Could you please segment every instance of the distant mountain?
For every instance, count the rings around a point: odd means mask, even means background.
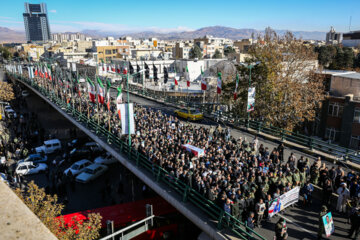
[[[23,32],[15,31],[5,27],[0,27],[0,43],[10,43],[14,42],[21,43],[26,42],[25,35],[25,33]]]
[[[192,39],[202,37],[206,35],[211,35],[215,37],[219,37],[228,38],[234,40],[240,39],[249,38],[254,34],[256,36],[259,34],[263,34],[264,30],[259,31],[255,29],[239,29],[227,27],[219,26],[212,26],[198,29],[194,31],[174,32],[164,33],[160,33],[151,31],[137,32],[129,32],[125,33],[117,32],[103,32],[91,30],[86,30],[82,32],[92,36],[101,37],[110,36],[117,37],[130,36],[134,38],[146,38],[155,37],[161,39],[167,40],[188,39]],[[305,40],[324,40],[327,32],[322,32],[316,31],[312,32],[308,31],[293,31],[294,36],[297,38],[301,38]],[[275,30],[279,35],[283,35],[288,30]]]

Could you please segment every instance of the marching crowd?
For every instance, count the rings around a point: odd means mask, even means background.
[[[281,195],[299,185],[305,204],[311,204],[314,184],[323,189],[323,204],[329,207],[332,193],[339,194],[336,210],[340,212],[346,212],[351,219],[352,229],[356,238],[359,232],[360,221],[358,208],[360,189],[359,174],[352,171],[346,174],[340,165],[329,169],[319,156],[312,164],[309,159],[302,156],[298,157],[293,153],[285,160],[284,155],[284,145],[282,144],[272,149],[263,146],[256,137],[251,140],[244,138],[235,139],[231,134],[230,128],[197,126],[181,121],[175,117],[153,109],[140,106],[135,104],[135,125],[136,133],[132,138],[132,146],[147,157],[152,163],[160,166],[169,172],[171,176],[182,181],[216,204],[227,213],[240,220],[245,221],[249,228],[254,228],[261,225],[262,220],[268,218],[268,210],[270,203]],[[82,101],[75,100],[76,107],[93,118],[105,127],[110,129],[115,134],[122,138],[120,122],[116,113],[114,104],[110,106],[111,115],[104,105],[97,109],[94,105],[89,107],[86,97],[82,97]],[[189,144],[205,150],[205,156],[197,157],[183,148],[183,144]],[[285,239],[286,235],[283,228],[279,227],[281,231],[277,239]]]

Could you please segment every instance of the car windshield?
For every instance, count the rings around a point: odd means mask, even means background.
[[[71,169],[76,170],[80,169],[79,168],[79,165],[75,164],[73,165],[72,165]]]
[[[198,110],[190,110],[191,114],[199,114],[201,112]]]
[[[94,170],[90,169],[86,169],[85,172],[85,173],[92,174],[94,173]]]

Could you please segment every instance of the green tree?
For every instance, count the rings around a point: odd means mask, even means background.
[[[190,59],[193,59],[198,58],[196,59],[201,59],[203,55],[202,56],[202,52],[199,46],[195,44],[193,48],[190,49],[189,55]]]
[[[1,56],[5,59],[10,59],[12,55],[8,48],[1,46],[0,45],[0,50]]]
[[[224,55],[227,56],[230,54],[235,53],[236,52],[234,48],[230,46],[228,48],[227,46],[224,50]]]
[[[275,31],[267,28],[263,40],[260,36],[258,43],[252,46],[249,51],[250,57],[247,61],[250,63],[259,61],[261,63],[252,69],[252,86],[256,88],[256,93],[255,110],[251,114],[251,118],[260,119],[275,126],[287,129],[292,130],[306,120],[313,120],[315,116],[315,111],[321,106],[321,102],[324,98],[323,80],[318,78],[314,73],[316,69],[315,61],[317,57],[313,49],[303,44],[299,41],[289,32],[282,37],[278,36]],[[246,116],[246,110],[249,73],[248,69],[240,66],[238,69],[240,77],[238,95],[240,99],[234,102],[234,112],[241,116]],[[229,87],[228,95],[228,99],[232,99],[235,83],[235,77],[233,82],[224,87]]]
[[[213,56],[212,57],[212,58],[217,59],[218,59],[222,58],[222,54],[221,53],[217,48]]]
[[[0,101],[4,101],[7,102],[12,100],[16,98],[15,97],[12,85],[9,83],[0,81]]]
[[[15,192],[17,195],[28,207],[58,239],[63,240],[81,239],[84,240],[90,239],[91,240],[100,238],[99,231],[101,227],[101,216],[98,214],[89,214],[85,220],[81,220],[73,218],[71,225],[66,225],[63,217],[59,217],[64,207],[64,204],[59,204],[57,195],[53,195],[46,194],[43,188],[39,188],[32,180],[28,185],[27,191],[16,189]]]

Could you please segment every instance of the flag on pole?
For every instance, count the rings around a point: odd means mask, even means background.
[[[79,96],[80,98],[81,96],[81,92],[79,79],[77,77],[75,80],[76,85],[75,83],[75,92],[76,90]]]
[[[90,101],[93,103],[95,103],[95,98],[96,92],[94,83],[92,82],[90,78],[87,77],[88,92],[89,94]]]
[[[217,86],[217,94],[221,94],[222,86],[221,72],[218,73]]]
[[[37,76],[38,76],[38,67],[36,65],[34,75]]]
[[[201,90],[205,90],[203,91],[207,90],[207,85],[206,81],[204,77],[204,73],[202,69],[202,66],[201,69]]]
[[[108,111],[110,111],[110,91],[111,83],[109,78],[107,81],[107,92],[106,90],[107,105]]]
[[[115,73],[115,66],[116,65],[112,64],[111,69],[111,71]]]
[[[236,84],[234,94],[234,100],[237,100],[237,92],[239,81],[239,76],[237,73],[236,78]]]
[[[188,66],[186,66],[186,73],[187,87],[190,87],[190,77],[189,73]]]
[[[129,134],[129,130],[130,132],[130,134],[135,134],[134,114],[133,107],[133,103],[128,103],[130,104],[119,104],[119,107],[121,115],[120,120],[121,118],[121,126],[122,134]]]
[[[104,104],[105,98],[105,89],[101,80],[98,76],[97,79],[97,89],[98,103],[103,104]]]
[[[118,93],[117,94],[116,102],[117,110],[120,120],[121,118],[121,109],[120,105],[122,104],[122,89],[120,85],[117,89]]]
[[[176,66],[175,68],[175,75],[174,80],[175,86],[178,86],[178,81],[177,77]]]

